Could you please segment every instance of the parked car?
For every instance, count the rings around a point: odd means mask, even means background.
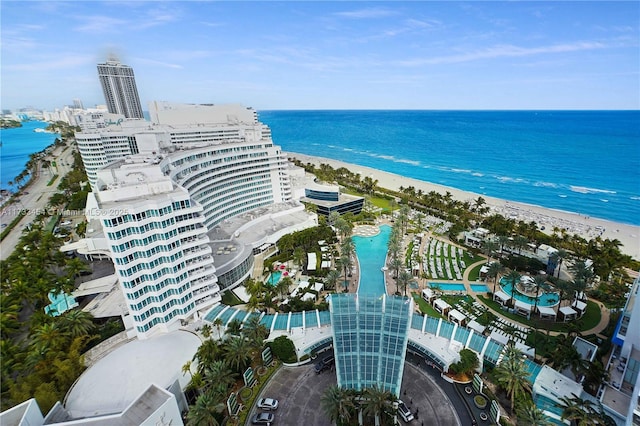
[[[258,408],[266,410],[276,410],[278,407],[278,400],[271,398],[263,398],[258,401],[257,406]]]
[[[402,419],[406,422],[411,422],[414,418],[414,416],[406,405],[402,400],[398,400],[398,413]]]
[[[252,424],[258,424],[269,425],[273,422],[275,417],[273,413],[266,413],[262,412],[264,413],[259,413],[254,416],[252,420]]]
[[[319,374],[326,369],[332,366],[334,362],[334,357],[335,356],[331,355],[324,358],[320,361],[316,363],[315,367],[315,371],[318,375]]]

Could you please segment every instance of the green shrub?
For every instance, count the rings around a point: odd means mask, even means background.
[[[268,343],[268,346],[271,348],[273,355],[285,363],[295,363],[297,360],[294,343],[288,337],[284,336],[280,336],[273,341]]]

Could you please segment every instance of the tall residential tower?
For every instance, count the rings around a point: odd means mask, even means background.
[[[128,118],[144,118],[135,80],[133,69],[126,65],[121,64],[116,58],[110,58],[106,63],[97,65],[99,78],[101,83],[109,113],[121,114]]]

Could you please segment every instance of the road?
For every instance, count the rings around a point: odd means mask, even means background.
[[[21,221],[11,231],[5,238],[0,245],[0,259],[4,260],[12,253],[18,242],[22,234],[23,229],[33,221],[37,214],[47,207],[49,198],[56,192],[59,181],[64,176],[72,169],[73,161],[73,147],[69,146],[63,148],[59,147],[54,150],[52,154],[46,157],[47,160],[51,160],[56,162],[56,167],[51,167],[50,171],[46,169],[42,169],[38,177],[33,180],[16,202],[3,208],[0,214],[0,222],[3,227],[10,224],[18,214],[26,213]],[[52,186],[47,186],[53,175],[59,174],[59,176]]]
[[[321,408],[321,398],[326,389],[337,384],[336,374],[334,370],[328,370],[320,374],[315,373],[313,363],[297,367],[282,367],[267,383],[259,397],[271,397],[279,400],[279,406],[275,413],[275,424],[282,425],[327,426],[333,425]],[[443,389],[448,386],[453,393],[453,386],[436,376],[432,377],[423,361],[419,367],[406,361],[403,376],[401,397],[417,418],[407,424],[414,426],[422,426],[426,424],[433,426],[457,426],[471,424],[471,420],[464,405],[454,393],[450,395]],[[254,407],[248,407],[250,415],[246,425],[251,423],[251,419],[259,410]],[[403,426],[408,423],[400,422]]]

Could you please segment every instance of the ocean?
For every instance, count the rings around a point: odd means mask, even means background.
[[[322,110],[318,111],[259,111],[260,120],[271,127],[274,142],[286,151],[333,159],[369,167],[488,196],[527,203],[628,224],[640,225],[640,111],[379,111]]]
[[[640,225],[640,111],[375,111],[259,111],[260,120],[271,127],[274,142],[286,151],[339,160],[493,197],[533,204],[628,224]],[[31,153],[40,151],[52,143],[58,135],[34,132],[34,128],[45,128],[46,122],[24,122],[22,128],[1,130],[0,166],[1,176],[0,187],[5,188],[23,169]]]
[[[23,122],[21,128],[4,129],[0,130],[0,139],[2,143],[0,150],[0,188],[5,189],[17,189],[16,185],[9,186],[9,182],[13,182],[14,178],[24,170],[30,154],[42,151],[46,147],[54,143],[59,134],[49,133],[40,133],[34,132],[34,129],[40,128],[44,129],[49,123],[38,121]]]

